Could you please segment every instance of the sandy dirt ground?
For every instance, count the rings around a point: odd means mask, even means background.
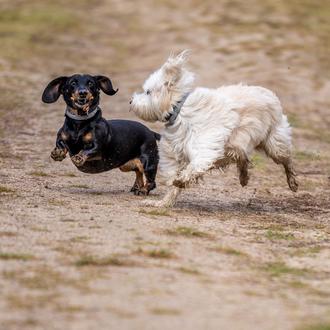
[[[2,0],[0,6],[0,126],[1,130],[0,159],[0,329],[294,329],[325,330],[330,328],[330,118],[329,1],[296,0],[206,1],[186,0],[136,1],[102,0],[80,1]],[[198,74],[197,85],[212,87],[240,82],[265,86],[277,93],[293,126],[294,156],[300,187],[296,195],[288,189],[283,170],[262,155],[254,155],[249,186],[242,188],[239,184],[235,168],[230,168],[226,173],[214,172],[206,176],[203,184],[184,191],[174,209],[162,210],[141,207],[141,201],[146,197],[133,196],[129,191],[135,176],[115,170],[97,175],[81,174],[68,159],[55,163],[49,158],[58,128],[63,124],[64,102],[44,106],[39,98],[47,82],[57,76],[79,72],[108,75],[120,90],[114,97],[102,96],[101,105],[106,118],[135,118],[128,111],[128,102],[133,91],[138,90],[151,71],[159,67],[169,54],[187,48],[193,49],[190,67]],[[161,198],[166,188],[160,185],[149,198]],[[155,124],[150,126],[161,133],[162,125]]]

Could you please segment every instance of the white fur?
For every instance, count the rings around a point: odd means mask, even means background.
[[[193,89],[194,75],[184,68],[188,53],[186,51],[175,57],[170,57],[164,65],[150,76],[143,85],[144,93],[133,95],[131,109],[141,118],[148,121],[157,121],[165,122],[174,105],[188,92],[190,93],[173,125],[165,128],[160,144],[160,172],[166,179],[166,184],[176,186],[170,190],[163,200],[159,202],[147,202],[151,205],[164,207],[173,205],[180,189],[197,180],[207,171],[215,167],[224,167],[233,162],[237,162],[242,178],[241,184],[245,185],[248,179],[247,172],[247,161],[255,148],[263,149],[276,162],[284,165],[286,170],[290,188],[295,191],[297,187],[291,162],[291,130],[286,117],[282,113],[282,108],[279,100],[273,92],[262,87],[254,86],[248,86],[241,84],[221,87],[217,89],[201,88]]]

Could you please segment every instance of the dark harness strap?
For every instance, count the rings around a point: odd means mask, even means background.
[[[181,110],[186,100],[190,94],[190,92],[184,95],[181,100],[174,105],[172,107],[172,111],[168,120],[165,126],[168,127],[173,125]]]

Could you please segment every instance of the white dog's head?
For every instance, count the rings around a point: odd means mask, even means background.
[[[158,120],[164,122],[170,115],[173,106],[182,99],[183,96],[192,89],[194,78],[194,74],[186,70],[184,67],[190,52],[186,50],[176,56],[170,56],[161,68],[150,75],[143,85],[144,93],[136,93],[132,96],[130,111],[131,110],[139,117],[144,120],[154,122]]]

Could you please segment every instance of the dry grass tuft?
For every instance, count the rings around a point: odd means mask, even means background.
[[[13,193],[16,191],[11,188],[6,187],[4,186],[0,186],[0,194],[8,194]]]
[[[166,209],[154,209],[152,210],[140,209],[139,212],[141,214],[155,216],[164,216],[168,217],[171,216],[170,212]]]
[[[175,256],[172,252],[168,250],[163,248],[159,249],[145,250],[141,248],[139,248],[136,252],[137,254],[153,258],[164,259],[170,259],[175,257]]]
[[[15,260],[26,261],[35,259],[34,256],[30,255],[31,254],[16,253],[0,252],[0,260]]]
[[[309,271],[306,269],[296,268],[287,266],[284,262],[273,262],[271,263],[267,263],[262,269],[267,272],[272,276],[274,277],[278,277],[284,275],[302,276],[306,275]]]
[[[182,313],[179,310],[171,308],[157,307],[150,309],[150,311],[152,314],[159,315],[179,315]]]
[[[330,323],[317,323],[315,324],[305,325],[296,329],[297,330],[330,330]]]
[[[50,175],[42,171],[33,171],[29,173],[29,175],[39,177],[49,177]]]
[[[281,231],[277,231],[269,230],[266,233],[266,237],[270,240],[294,240],[295,238],[294,234],[292,233],[285,233]]]
[[[92,266],[97,267],[118,266],[132,266],[135,264],[134,263],[121,257],[117,256],[114,255],[100,258],[95,256],[89,255],[85,255],[87,256],[81,256],[74,264],[79,267]]]
[[[182,266],[182,267],[177,268],[177,270],[183,273],[193,275],[201,275],[201,272],[198,270],[194,268],[186,267]]]
[[[236,256],[247,256],[246,253],[243,252],[233,248],[224,246],[219,246],[211,249],[212,250],[221,253]]]
[[[210,234],[205,232],[200,231],[190,227],[181,226],[173,229],[169,229],[165,230],[165,233],[169,235],[176,236],[182,236],[192,238],[206,238],[210,239],[214,238],[213,235]]]

